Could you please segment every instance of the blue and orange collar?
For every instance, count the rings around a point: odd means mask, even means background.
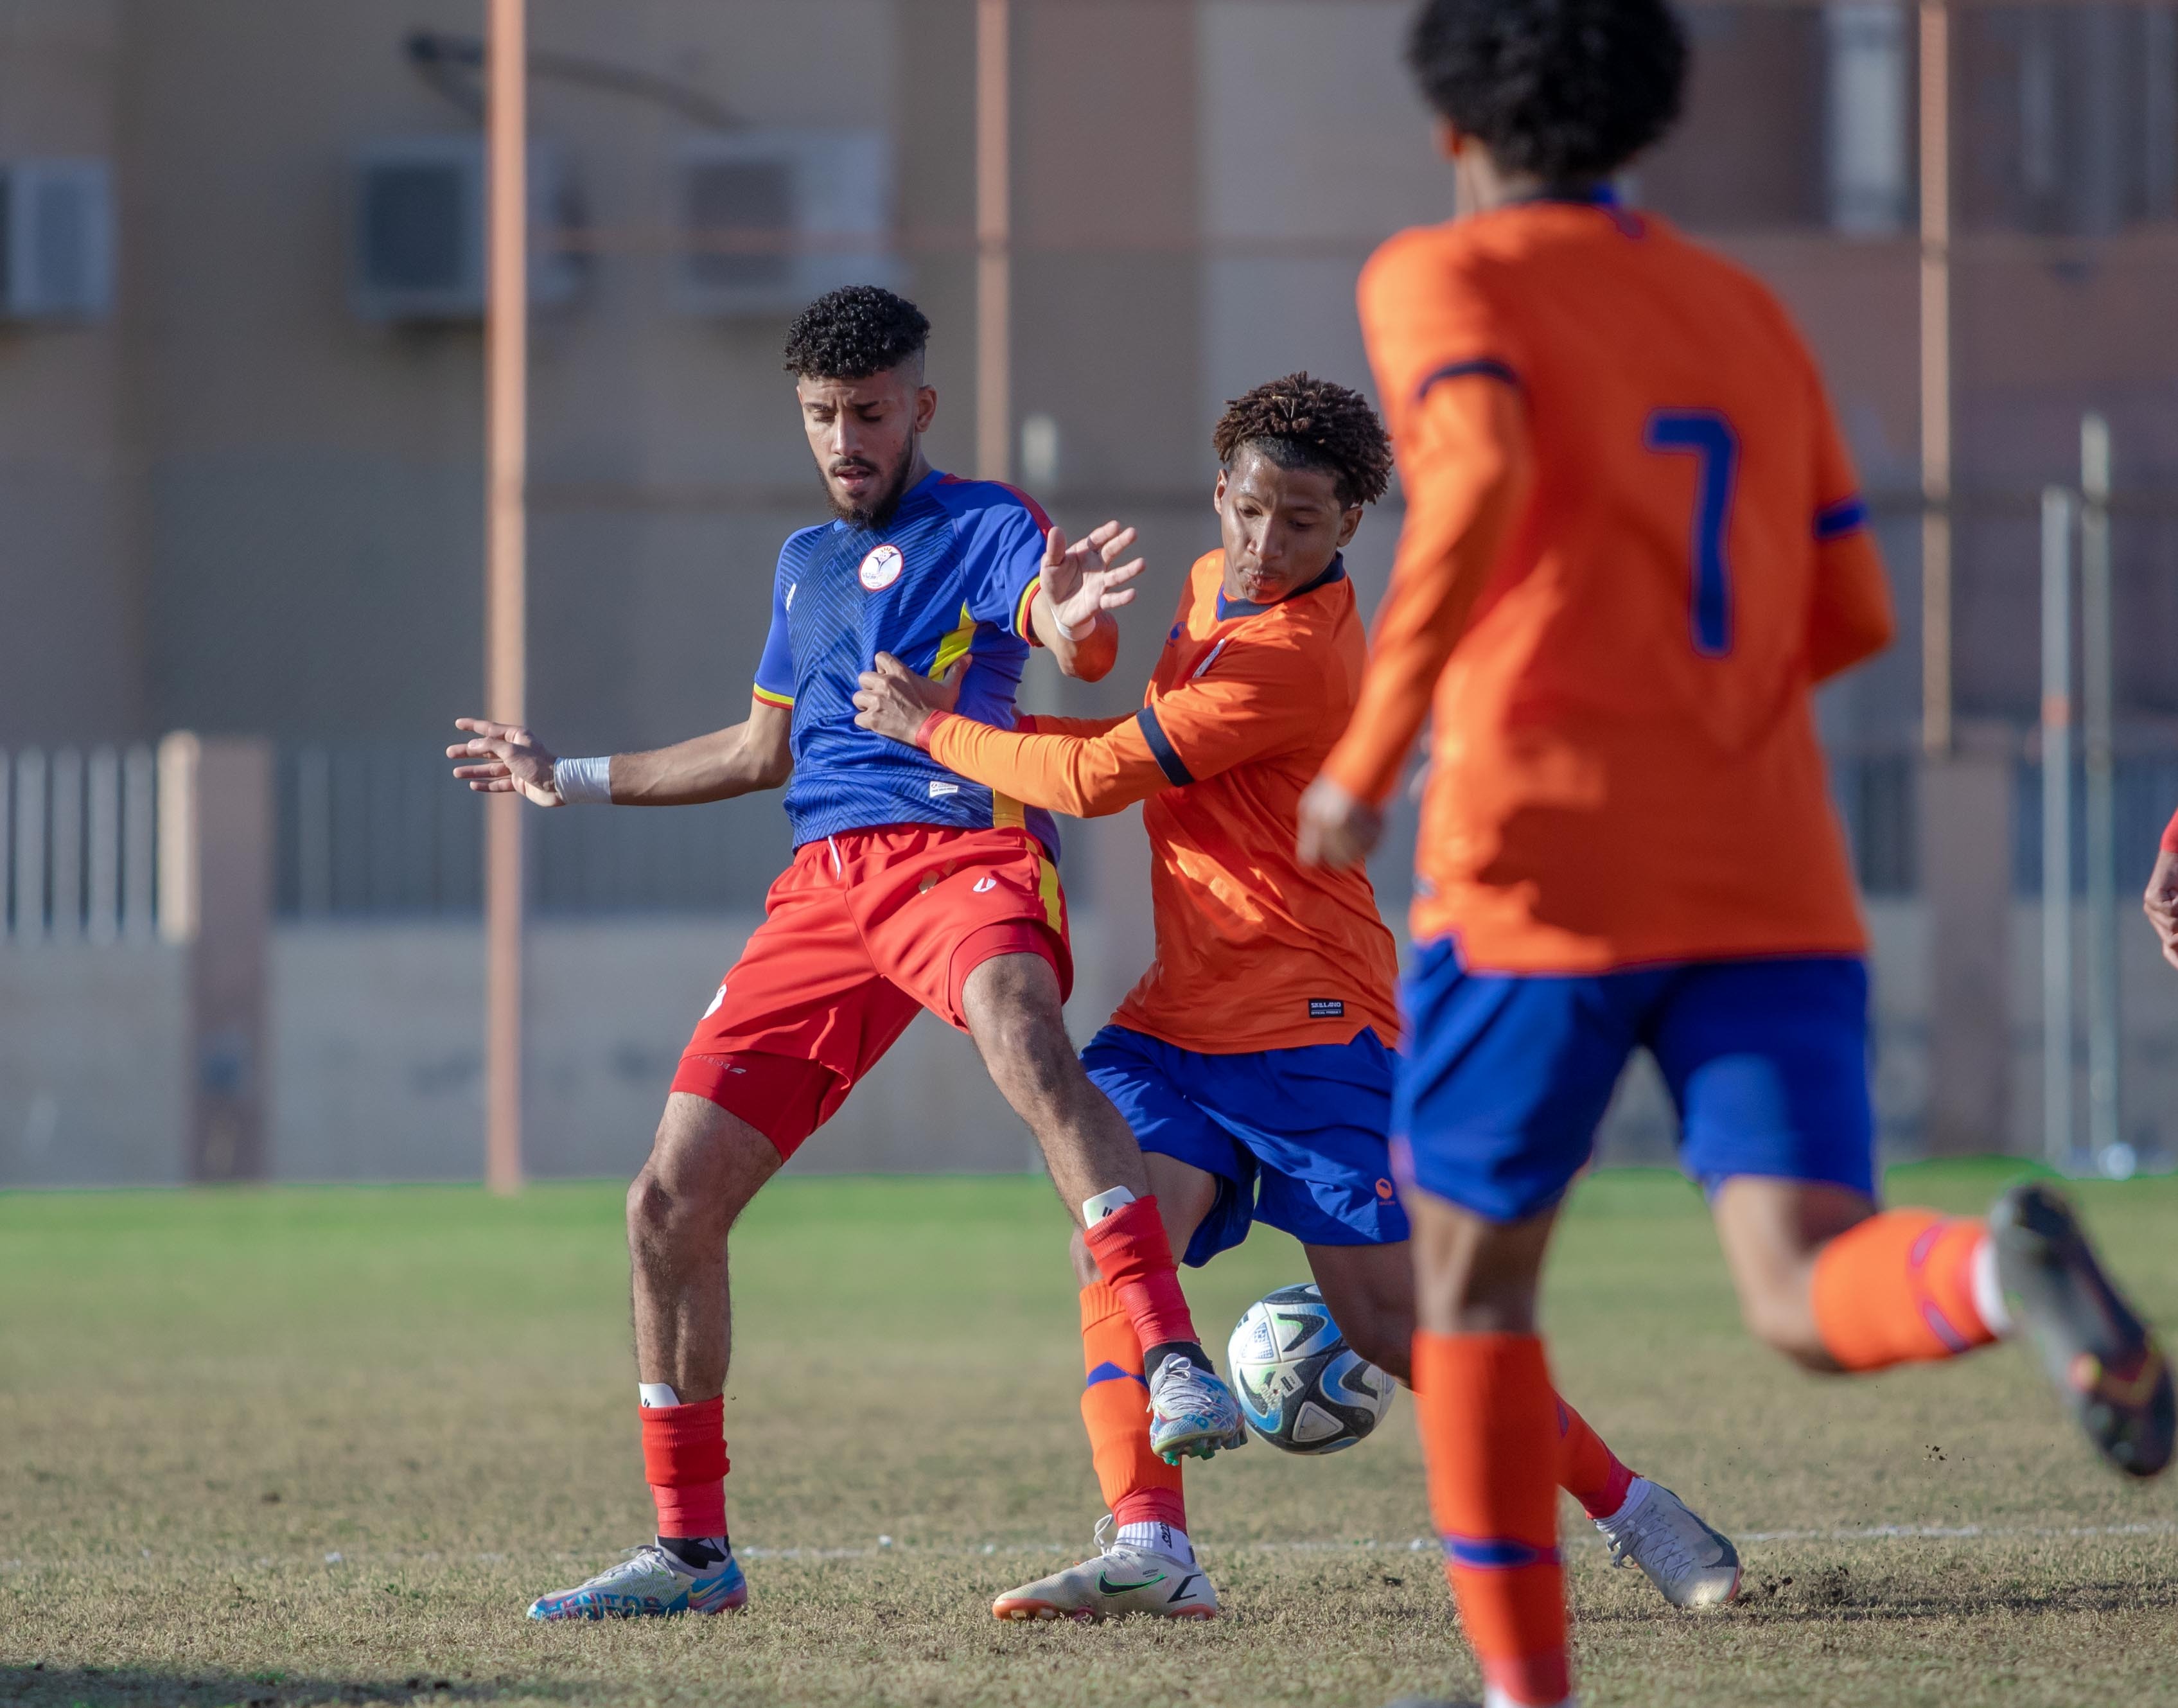
[[[1284,599],[1267,604],[1239,600],[1229,600],[1221,589],[1217,596],[1216,611],[1218,621],[1260,614],[1345,578],[1342,554],[1337,554],[1326,571],[1316,578],[1285,596]]]

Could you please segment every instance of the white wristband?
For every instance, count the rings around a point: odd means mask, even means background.
[[[560,759],[554,764],[554,785],[565,804],[611,804],[610,773],[610,756]]]
[[[1070,627],[1062,621],[1058,625],[1069,641],[1078,642],[1085,638],[1096,628],[1097,613],[1092,612],[1079,627]]]

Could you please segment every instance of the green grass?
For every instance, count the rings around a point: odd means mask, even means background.
[[[665,1702],[697,1704],[1376,1704],[1409,1690],[1475,1688],[1432,1552],[1407,1407],[1362,1448],[1320,1462],[1251,1448],[1190,1473],[1191,1521],[1229,1616],[1203,1629],[1000,1627],[985,1611],[992,1594],[1085,1555],[1099,1506],[1075,1409],[1081,1377],[1062,1213],[1040,1181],[786,1180],[765,1194],[735,1238],[738,1355],[729,1402],[733,1525],[756,1597],[745,1618],[539,1629],[519,1617],[532,1595],[572,1582],[644,1536],[617,1186],[543,1186],[509,1202],[452,1188],[0,1196],[0,1703]],[[1789,1370],[1743,1335],[1698,1196],[1671,1174],[1626,1170],[1583,1184],[1557,1246],[1547,1313],[1560,1384],[1625,1455],[1748,1541],[1749,1601],[1705,1618],[1670,1614],[1634,1573],[1614,1573],[1569,1506],[1567,1536],[1586,1702],[1617,1705],[2178,1703],[2178,1486],[2129,1486],[2092,1461],[2023,1358],[2010,1351],[1861,1382],[1820,1382]],[[2178,1322],[2178,1181],[2081,1188],[2094,1229],[2150,1311]],[[1263,1234],[1189,1282],[1200,1320],[1215,1335],[1258,1295],[1305,1273],[1290,1241]],[[1979,1164],[1902,1170],[1893,1200],[1978,1207],[2006,1170]],[[1973,1536],[1853,1536],[1879,1526],[1981,1527]]]

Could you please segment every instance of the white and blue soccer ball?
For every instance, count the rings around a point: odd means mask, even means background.
[[[1228,1345],[1228,1371],[1250,1430],[1264,1441],[1290,1453],[1315,1455],[1339,1452],[1362,1440],[1376,1428],[1390,1409],[1396,1385],[1387,1373],[1363,1360],[1348,1344],[1313,1283],[1281,1288],[1253,1305],[1236,1325]]]

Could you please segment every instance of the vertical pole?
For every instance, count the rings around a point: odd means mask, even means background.
[[[1010,116],[1010,0],[978,0],[977,41],[977,457],[978,477],[999,481],[1009,478],[1011,464],[1011,350]]]
[[[2073,519],[2072,495],[2060,488],[2045,488],[2042,501],[2042,701],[2041,704],[2043,1040],[2045,1159],[2055,1169],[2068,1169],[2072,1163],[2072,904],[2071,862],[2071,744],[2073,720],[2071,679],[2071,538]]]
[[[2111,546],[2110,519],[2110,441],[2107,421],[2092,413],[2082,421],[2081,590],[2082,641],[2082,697],[2088,929],[2086,947],[2090,1150],[2098,1159],[2111,1158],[2121,1135],[2121,1040],[2115,879],[2115,858],[2113,736],[2115,690]]]
[[[528,276],[526,154],[526,0],[488,0],[487,127],[488,190],[487,401],[487,701],[490,719],[507,725],[523,722],[526,695],[525,480]],[[484,859],[486,933],[486,1177],[492,1191],[511,1193],[521,1186],[524,873],[521,797],[511,793],[487,797]]]
[[[1922,479],[1923,731],[1924,749],[1933,757],[1949,753],[1953,745],[1952,629],[1952,475],[1951,211],[1951,32],[1948,0],[1922,0],[1919,8],[1919,322]]]

